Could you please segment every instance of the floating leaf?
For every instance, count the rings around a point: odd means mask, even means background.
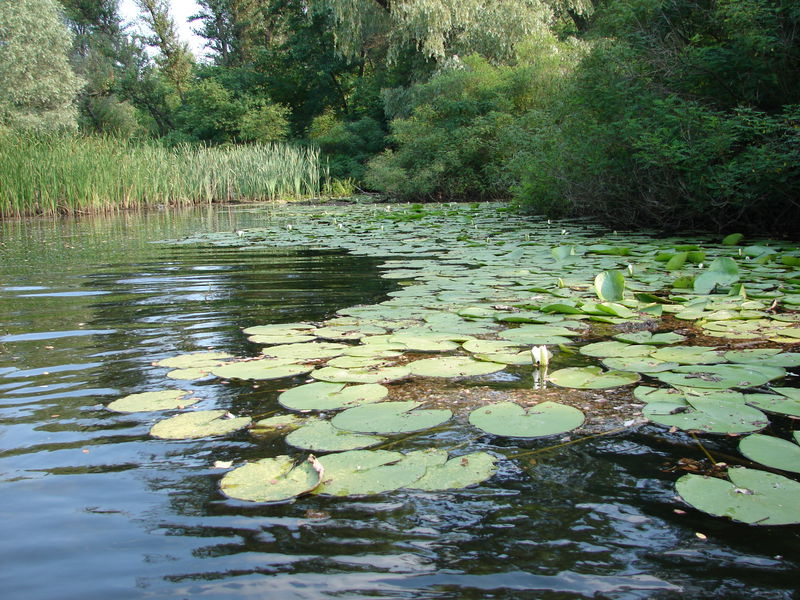
[[[291,414],[279,415],[259,420],[254,423],[251,430],[252,435],[261,435],[283,433],[293,430],[312,420],[307,417],[301,417]]]
[[[150,434],[154,437],[164,439],[192,439],[223,435],[242,429],[248,426],[252,420],[248,417],[234,417],[224,410],[206,410],[179,414],[155,423],[150,430]]]
[[[800,445],[777,437],[758,434],[753,434],[742,439],[739,445],[739,451],[746,457],[769,467],[786,471],[800,473]]]
[[[686,340],[685,336],[673,332],[657,333],[653,333],[649,331],[638,331],[640,332],[623,333],[612,336],[614,339],[632,344],[643,345],[664,345],[678,343]]]
[[[451,378],[476,376],[489,374],[503,370],[504,364],[478,361],[468,357],[451,356],[438,358],[424,359],[408,363],[407,367],[413,375],[431,377],[446,377]]]
[[[262,335],[285,336],[289,336],[315,329],[314,325],[307,323],[290,323],[286,324],[272,324],[250,327],[243,330],[243,333],[247,335]]]
[[[334,367],[323,367],[312,372],[311,377],[320,381],[339,383],[386,383],[408,377],[411,374],[407,367],[390,367],[345,369]]]
[[[671,371],[653,374],[656,378],[670,385],[686,387],[715,389],[746,388],[760,386],[771,380],[785,376],[785,370],[775,367],[765,367],[753,365],[687,365],[675,368]]]
[[[470,454],[454,457],[442,464],[428,466],[424,475],[408,487],[429,491],[438,491],[452,489],[460,489],[481,483],[494,474],[496,458],[485,452],[476,452]]]
[[[594,366],[585,367],[571,367],[555,371],[549,375],[548,380],[561,387],[584,389],[602,389],[622,386],[638,382],[641,377],[636,373],[617,371],[603,371],[602,367]]]
[[[753,406],[770,413],[782,414],[795,417],[800,417],[800,391],[796,388],[781,388],[777,387],[772,389],[779,394],[748,394],[746,401]]]
[[[739,269],[734,260],[728,257],[720,257],[711,262],[707,270],[695,279],[693,286],[695,293],[700,294],[709,294],[718,286],[727,287],[737,282],[739,278]]]
[[[696,346],[671,346],[673,347],[660,348],[652,352],[650,356],[653,358],[670,362],[675,362],[685,365],[702,364],[707,365],[725,362],[723,354],[712,347]]]
[[[297,376],[308,373],[314,369],[313,365],[296,364],[285,359],[266,358],[257,360],[232,363],[210,369],[211,373],[218,377],[226,379],[257,380],[266,380]]]
[[[697,509],[712,515],[728,517],[736,521],[757,525],[779,525],[800,523],[800,483],[779,475],[742,467],[728,470],[730,483],[723,480],[691,474],[681,477],[676,484],[677,491],[683,500]]]
[[[743,238],[743,234],[739,233],[733,233],[726,236],[722,241],[722,245],[727,246],[733,246],[738,245]]]
[[[110,410],[123,413],[169,410],[191,405],[197,402],[199,398],[182,399],[190,393],[182,390],[164,390],[160,391],[145,392],[129,395],[111,402],[107,407]]]
[[[192,381],[204,378],[210,375],[208,368],[187,368],[185,369],[176,369],[169,372],[166,375],[169,379]]]
[[[617,270],[610,270],[598,274],[595,278],[594,284],[596,293],[601,300],[615,302],[622,301],[625,287],[625,278],[621,271]]]
[[[388,395],[388,389],[380,384],[369,384],[357,385],[346,387],[343,383],[317,382],[299,386],[285,391],[278,396],[278,402],[285,407],[292,410],[303,411],[309,410],[318,411],[326,411],[352,407],[357,405],[381,401]]]
[[[528,438],[548,436],[563,433],[579,427],[584,422],[584,415],[580,410],[566,405],[548,401],[543,402],[526,409],[512,402],[503,402],[490,404],[472,411],[469,418],[469,422],[476,427],[490,434],[508,437],[517,437]]]
[[[318,459],[325,471],[325,480],[314,493],[339,496],[376,494],[409,486],[421,478],[424,474],[427,468],[424,458],[418,453],[411,457],[396,452],[381,450],[355,450],[347,452],[327,455]]]
[[[330,358],[342,355],[350,347],[344,344],[325,342],[309,342],[305,343],[297,343],[276,345],[264,350],[264,354],[269,357],[274,357],[298,362],[315,359]]]
[[[800,366],[800,353],[783,353],[778,349],[762,348],[726,352],[724,356],[727,361],[735,363],[780,367],[795,367]]]
[[[332,452],[361,449],[380,444],[386,438],[358,433],[347,432],[335,427],[327,420],[316,419],[309,422],[296,429],[287,435],[286,442],[295,447],[318,452]]]
[[[640,373],[651,373],[667,371],[679,366],[678,363],[662,361],[651,357],[608,357],[601,360],[605,367],[612,370],[637,372]]]
[[[522,344],[504,340],[491,340],[474,339],[466,341],[462,345],[462,347],[469,352],[475,354],[488,354],[502,352],[507,352],[511,349],[515,348],[519,348]]]
[[[185,354],[161,360],[155,363],[156,366],[177,369],[184,369],[208,367],[215,366],[229,359],[233,358],[233,356],[224,352],[197,352],[195,353]]]
[[[227,496],[234,499],[255,502],[277,502],[284,501],[309,492],[319,485],[321,473],[313,466],[313,457],[298,464],[289,456],[282,455],[272,458],[267,458],[246,464],[225,474],[220,483],[220,489]]]
[[[763,429],[768,423],[767,417],[760,411],[747,405],[737,398],[731,399],[721,394],[707,394],[703,395],[686,395],[681,399],[648,403],[643,409],[643,415],[652,421],[668,427],[677,427],[683,430],[694,430],[710,433],[730,434],[747,433]]]
[[[602,358],[609,357],[641,357],[650,355],[653,350],[652,346],[631,344],[615,341],[607,341],[588,344],[580,348],[580,353],[587,356]]]
[[[384,402],[359,406],[345,410],[333,417],[332,422],[335,427],[348,431],[363,433],[388,434],[405,433],[427,429],[440,425],[452,417],[452,411],[444,409],[416,409],[423,403],[411,401],[401,402]]]

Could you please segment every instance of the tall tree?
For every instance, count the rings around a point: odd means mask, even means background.
[[[453,53],[479,53],[490,59],[503,60],[513,56],[515,45],[529,35],[546,27],[552,15],[551,9],[540,0],[313,0],[330,4],[337,19],[337,41],[342,51],[350,56],[357,55],[363,48],[384,45],[388,47],[390,61],[396,59],[403,47],[410,45],[420,50],[424,55],[439,60]]]
[[[72,36],[61,19],[60,6],[55,0],[16,0],[0,2],[0,111],[0,124],[23,129],[48,129],[75,128],[77,115],[75,98],[83,83],[74,73],[69,63],[68,57],[72,47]]]
[[[165,78],[172,83],[180,98],[184,98],[189,85],[193,67],[193,56],[187,44],[179,39],[175,22],[170,14],[168,2],[164,0],[136,0],[142,14],[143,21],[150,30],[151,35],[145,38],[146,43],[158,49],[159,53],[156,60]]]
[[[207,40],[207,45],[216,55],[219,64],[226,66],[241,66],[253,61],[257,48],[268,44],[272,36],[266,20],[274,11],[273,2],[265,2],[258,0],[198,0],[201,11],[191,19],[200,21],[200,27],[196,32]]]

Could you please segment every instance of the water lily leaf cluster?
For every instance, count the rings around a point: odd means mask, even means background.
[[[514,222],[491,205],[434,205],[413,212],[399,206],[349,206],[346,213],[337,208],[301,207],[271,216],[267,225],[233,234],[198,235],[174,243],[250,247],[324,246],[382,259],[382,278],[399,283],[388,299],[375,305],[345,307],[322,323],[265,324],[243,330],[263,353],[257,360],[227,358],[208,369],[213,376],[245,382],[279,377],[289,389],[277,401],[288,410],[337,413],[265,424],[253,429],[286,436],[296,448],[318,452],[354,435],[376,438],[443,426],[458,427],[450,417],[417,403],[386,402],[380,388],[422,378],[490,378],[540,370],[545,383],[565,389],[602,391],[647,382],[633,391],[648,419],[665,427],[719,434],[753,434],[744,449],[761,454],[777,437],[759,443],[754,432],[768,432],[771,415],[800,416],[800,396],[783,378],[800,364],[794,348],[800,341],[800,252],[786,241],[742,242],[740,233],[725,238],[659,239],[646,234],[619,236],[584,223]],[[384,481],[404,482],[413,476],[421,489],[427,489],[423,472],[457,479],[462,465],[442,456],[357,449],[318,458],[327,475],[338,474],[338,483],[321,481],[314,491],[338,495],[386,490]],[[582,425],[583,412],[559,403],[541,402],[527,409],[511,403],[497,403],[471,411],[469,424],[491,434],[527,438],[566,432]],[[736,520],[780,522],[772,498],[757,506],[769,508],[765,517],[749,518],[753,503],[738,496],[758,496],[761,479],[748,488],[733,480],[745,471],[732,469],[731,484],[755,493],[731,492]],[[681,496],[691,504],[696,495],[715,495],[720,484],[687,479]],[[697,335],[720,341],[696,346]],[[492,455],[466,463],[495,464]],[[757,347],[730,347],[740,342],[753,342]],[[729,514],[715,507],[711,514]]]

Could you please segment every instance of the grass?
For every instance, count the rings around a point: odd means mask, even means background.
[[[43,135],[31,137],[11,132],[0,132],[0,218],[37,214],[74,214],[163,205],[185,205],[229,201],[272,201],[305,198],[319,195],[321,187],[319,158],[317,150],[284,144],[256,145],[207,148],[194,146],[185,146],[169,149],[153,143],[126,142],[111,138],[71,135]]]

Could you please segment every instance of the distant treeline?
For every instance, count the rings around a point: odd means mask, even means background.
[[[406,200],[512,198],[525,209],[549,216],[594,216],[617,226],[792,231],[800,220],[800,17],[796,0],[397,0],[280,0],[201,0],[193,25],[207,42],[207,55],[199,61],[180,40],[166,0],[138,0],[140,35],[121,23],[117,0],[17,0],[0,4],[0,125],[28,136],[30,131],[64,129],[151,148],[242,147],[286,141],[319,148],[326,173],[341,191],[357,186]]]

